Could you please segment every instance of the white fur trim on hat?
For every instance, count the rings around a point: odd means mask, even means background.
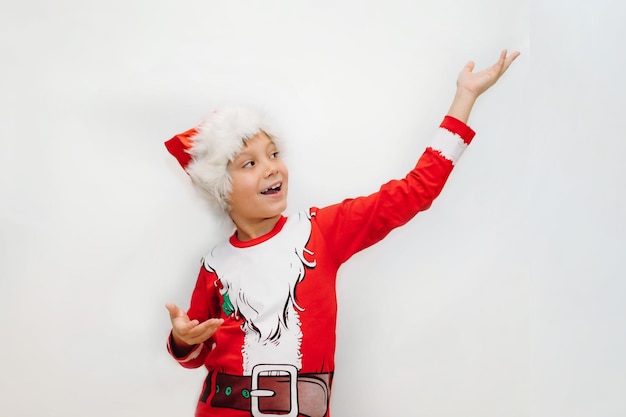
[[[197,127],[198,133],[191,138],[192,145],[188,152],[193,157],[186,169],[197,189],[212,203],[225,212],[230,209],[229,198],[232,188],[231,179],[227,169],[228,162],[233,160],[236,155],[241,151],[245,141],[262,131],[268,135],[280,150],[278,137],[270,121],[264,112],[253,109],[241,107],[225,107],[215,111]]]

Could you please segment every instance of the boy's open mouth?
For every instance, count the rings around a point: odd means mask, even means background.
[[[269,195],[278,193],[281,190],[282,184],[283,183],[279,183],[262,191],[261,194],[265,195]]]

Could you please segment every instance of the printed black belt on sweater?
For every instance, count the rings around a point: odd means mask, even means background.
[[[298,374],[297,368],[291,365],[258,365],[253,368],[252,376],[241,376],[217,373],[215,383],[214,394],[211,400],[211,406],[249,411],[253,417],[269,416],[278,414],[288,417],[296,417],[300,415],[311,417],[324,417],[327,413],[329,402],[329,389],[332,377],[332,373],[306,374]]]

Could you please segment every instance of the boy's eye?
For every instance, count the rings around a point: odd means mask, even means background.
[[[278,157],[279,153],[278,151],[274,151],[276,152],[273,152],[270,154],[270,158],[273,159]]]
[[[243,168],[247,168],[252,167],[256,164],[255,163],[254,161],[250,161],[246,162],[243,166]]]

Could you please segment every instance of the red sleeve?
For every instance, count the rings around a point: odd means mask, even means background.
[[[190,307],[187,313],[191,320],[195,319],[201,322],[214,317],[220,317],[219,300],[215,287],[213,284],[215,278],[214,274],[206,270],[203,265],[200,270],[193,293],[191,298]],[[173,349],[171,332],[167,341],[167,349],[171,356],[182,366],[186,368],[197,368],[203,365],[206,358],[212,348],[213,342],[213,337],[203,343],[195,346],[192,350],[181,356],[177,355]]]
[[[372,245],[382,239],[395,228],[404,225],[418,213],[429,208],[434,200],[441,192],[456,162],[475,134],[468,126],[458,120],[447,116],[436,133],[433,143],[424,152],[413,169],[403,179],[390,181],[382,186],[379,191],[368,196],[345,200],[338,204],[321,209],[312,209],[312,214],[325,237],[331,253],[335,255],[337,263],[343,263],[355,253]]]

